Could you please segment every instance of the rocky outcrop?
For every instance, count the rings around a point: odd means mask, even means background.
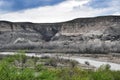
[[[22,50],[26,50],[30,52],[62,52],[67,53],[65,52],[75,53],[73,52],[82,53],[105,53],[116,52],[120,52],[119,47],[120,49],[120,16],[100,16],[102,17],[88,18],[80,18],[65,22],[57,23],[39,23],[21,22],[16,22],[0,21],[0,51],[11,51]]]

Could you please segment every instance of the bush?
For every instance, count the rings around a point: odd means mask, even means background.
[[[64,67],[60,68],[54,67],[56,68],[52,67],[53,68],[46,67],[40,64],[37,64],[35,68],[26,67],[22,68],[22,70],[18,67],[13,64],[14,60],[24,59],[24,56],[23,58],[17,57],[15,57],[19,55],[14,55],[16,56],[6,57],[8,58],[3,58],[0,62],[0,80],[120,80],[120,71],[112,71],[110,70],[110,66],[108,65],[102,65],[99,69],[95,71],[87,70],[80,69],[79,67],[73,65],[77,64],[73,61],[74,62],[71,62],[74,67],[70,68],[72,67]],[[55,64],[53,64],[55,60],[55,59],[49,62],[51,63],[49,64],[53,65]],[[35,59],[30,59],[33,60]]]

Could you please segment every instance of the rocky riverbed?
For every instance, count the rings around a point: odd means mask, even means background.
[[[111,53],[109,54],[66,54],[64,55],[63,53],[63,56],[72,57],[80,57],[90,59],[99,61],[110,62],[120,64],[120,54],[118,53]]]
[[[95,55],[89,54],[68,54],[54,53],[55,54],[49,53],[41,53],[43,54],[35,53],[37,54],[33,53],[26,53],[26,55],[30,57],[34,56],[39,57],[47,56],[51,57],[55,57],[67,59],[74,60],[78,62],[79,62],[79,66],[84,68],[87,69],[94,69],[98,68],[102,65],[110,64],[108,65],[110,65],[112,70],[120,70],[120,63],[119,54],[114,55],[112,54],[93,54]],[[3,55],[13,55],[16,53],[12,52],[2,52],[0,53],[3,57]]]

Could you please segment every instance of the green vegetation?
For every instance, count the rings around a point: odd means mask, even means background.
[[[20,52],[20,53],[13,56],[9,56],[5,57],[0,60],[0,80],[120,80],[120,71],[112,71],[109,69],[110,67],[109,65],[105,65],[101,66],[98,70],[95,71],[91,70],[86,70],[82,69],[77,66],[76,66],[75,62],[72,61],[71,63],[71,67],[56,67],[56,64],[54,64],[55,60],[48,58],[48,57],[41,59],[34,57],[26,57],[24,54],[24,52]],[[43,63],[37,63],[40,61],[44,62],[45,61],[51,65],[46,65],[48,66],[41,64]]]

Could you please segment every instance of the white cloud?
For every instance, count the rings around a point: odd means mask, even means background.
[[[98,9],[94,9],[90,7],[83,5],[89,3],[90,0],[67,0],[63,2],[62,3],[51,6],[40,7],[32,9],[30,9],[22,11],[16,12],[5,14],[0,14],[1,16],[0,15],[0,20],[5,20],[19,22],[29,21],[30,22],[39,22],[37,23],[42,22],[40,23],[45,22],[60,22],[69,20],[80,17],[89,17],[98,16],[104,13],[106,13],[113,10],[113,7],[112,6],[108,8]],[[116,12],[114,13],[118,13],[120,12]]]
[[[113,15],[119,15],[120,17],[120,12],[115,12],[117,13],[113,13]]]

